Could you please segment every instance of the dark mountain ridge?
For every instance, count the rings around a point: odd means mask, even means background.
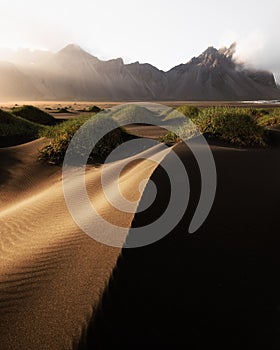
[[[147,63],[143,64],[137,63],[125,64],[121,58],[103,61],[85,51],[78,46],[70,44],[55,54],[34,52],[34,60],[31,52],[25,54],[25,62],[19,65],[17,57],[14,61],[16,65],[0,64],[1,81],[0,86],[0,99],[60,100],[108,100],[115,101],[120,100],[124,101],[183,100],[239,100],[280,99],[280,92],[272,73],[264,71],[249,69],[234,60],[235,44],[228,48],[217,49],[210,47],[197,57],[192,58],[188,63],[179,65],[166,72],[162,71]]]

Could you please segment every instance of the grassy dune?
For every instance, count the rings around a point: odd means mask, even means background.
[[[124,130],[125,129],[119,127],[118,123],[108,115],[95,115],[87,118],[86,116],[75,119],[68,120],[60,124],[53,127],[48,127],[40,134],[51,139],[49,145],[45,146],[41,151],[40,158],[50,163],[58,164],[62,164],[68,147],[75,133],[86,123],[90,126],[90,128],[84,127],[81,131],[81,137],[84,143],[82,146],[79,142],[76,146],[75,152],[78,154],[83,154],[85,145],[90,146],[92,136],[90,132],[92,128],[97,131],[97,134],[104,134],[103,130],[108,126],[113,130],[105,135],[103,138],[98,141],[91,153],[88,161],[91,163],[102,163],[113,150],[127,140],[133,137]]]
[[[144,123],[150,124],[148,123],[152,124],[155,122],[155,118],[158,118],[158,115],[147,108],[131,104],[132,105],[127,105],[118,110],[115,110],[111,112],[109,112],[109,114],[115,121],[120,122],[124,122],[128,124],[139,123],[146,124]]]
[[[233,107],[212,107],[204,108],[199,110],[196,106],[181,106],[167,114],[164,120],[167,122],[180,119],[181,124],[175,132],[168,132],[165,136],[161,138],[161,142],[170,143],[178,142],[180,139],[179,135],[189,138],[195,134],[195,126],[200,133],[207,135],[207,137],[240,147],[257,146],[265,146],[270,143],[269,136],[266,132],[266,127],[280,125],[280,109],[261,109]],[[189,119],[184,120],[185,116]]]
[[[49,114],[43,111],[38,108],[31,105],[25,105],[20,107],[14,108],[12,109],[12,113],[17,116],[21,117],[32,122],[43,125],[52,125],[56,124],[56,119]]]
[[[7,112],[0,110],[0,147],[10,146],[36,139],[39,137],[40,130],[44,127],[43,126],[29,121],[23,118],[19,117]]]
[[[265,129],[280,125],[280,108],[225,107],[211,107],[201,108],[191,105],[181,105],[175,109],[171,109],[160,115],[144,107],[131,104],[117,110],[104,112],[101,117],[94,117],[95,127],[99,128],[110,121],[116,130],[102,140],[92,155],[97,160],[102,161],[112,148],[118,145],[129,136],[117,124],[125,122],[129,124],[137,123],[144,124],[152,124],[156,121],[160,121],[164,124],[172,124],[176,132],[169,132],[159,140],[171,145],[180,141],[180,137],[187,138],[195,136],[198,130],[212,140],[230,144],[238,147],[259,146],[263,147],[270,143],[269,136]],[[60,123],[51,115],[32,105],[23,105],[25,106],[11,108],[11,113],[0,111],[0,146],[8,146],[25,142],[43,136],[51,139],[50,144],[41,151],[42,158],[55,163],[62,163],[67,148],[71,139],[75,133],[92,115],[96,115],[102,110],[96,106],[89,106],[87,111],[92,113],[88,116],[77,114],[77,118]],[[190,123],[190,119],[194,124]]]

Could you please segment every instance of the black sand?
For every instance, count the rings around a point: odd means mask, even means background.
[[[256,150],[237,150],[220,147],[212,147],[217,168],[218,178],[217,194],[211,213],[202,227],[194,235],[188,235],[186,231],[198,198],[200,184],[198,172],[192,154],[179,143],[176,151],[188,169],[191,186],[191,204],[182,220],[168,236],[153,245],[135,249],[123,249],[96,314],[90,325],[87,338],[87,344],[80,347],[90,349],[137,348],[172,349],[241,348],[252,349],[257,346],[263,349],[275,349],[280,347],[280,242],[279,217],[280,197],[280,149]],[[159,166],[152,177],[158,188],[158,196],[155,204],[145,214],[137,214],[133,222],[134,227],[140,226],[155,218],[162,213],[169,198],[169,182],[163,170]]]

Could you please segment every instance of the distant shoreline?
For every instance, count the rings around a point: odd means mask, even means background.
[[[243,107],[266,108],[276,107],[280,107],[280,100],[266,100],[244,101],[97,101],[84,101],[62,100],[55,101],[43,100],[15,100],[13,101],[0,101],[0,108],[10,108],[16,105],[32,105],[43,108],[50,107],[60,107],[66,105],[71,105],[76,108],[82,107],[86,107],[89,105],[96,105],[103,108],[110,108],[121,104],[140,103],[150,103],[161,104],[166,105],[172,107],[176,107],[184,104],[188,104],[200,107],[220,106]]]

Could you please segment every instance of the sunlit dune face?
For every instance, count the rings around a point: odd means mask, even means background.
[[[131,216],[129,212],[122,211],[114,206],[114,198],[118,198],[120,196],[126,201],[131,202],[131,206],[129,206],[129,211],[135,205],[137,208],[137,204],[143,194],[145,187],[150,175],[157,166],[157,163],[148,159],[137,159],[130,162],[125,166],[116,182],[117,186],[107,186],[107,192],[105,193],[102,188],[102,181],[101,177],[98,179],[94,179],[94,181],[90,181],[86,184],[88,193],[92,204],[100,217],[114,225],[119,225],[122,227],[128,227],[127,222],[129,225]],[[126,224],[121,223],[123,220]],[[116,213],[113,217],[112,213]],[[132,202],[136,203],[132,204]]]

